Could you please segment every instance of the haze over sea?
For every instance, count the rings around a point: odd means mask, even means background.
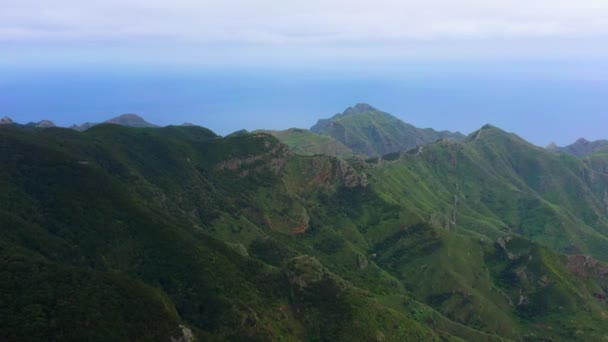
[[[553,141],[562,146],[582,137],[593,139],[608,138],[606,127],[608,123],[608,83],[606,63],[567,61],[508,61],[478,62],[410,61],[372,66],[255,67],[155,66],[54,66],[27,68],[3,67],[0,82],[0,116],[8,115],[20,123],[50,119],[62,126],[88,121],[98,122],[123,113],[138,113],[151,122],[164,125],[188,122],[207,127],[224,135],[240,129],[285,129],[291,127],[309,128],[316,120],[330,116],[357,102],[366,102],[417,126],[458,131],[469,133],[487,122],[517,134],[542,147]]]

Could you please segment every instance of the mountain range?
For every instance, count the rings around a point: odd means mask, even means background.
[[[580,156],[541,148],[489,124],[468,135],[419,129],[361,103],[306,130],[240,132],[224,137],[199,126],[129,127],[142,122],[133,116],[117,124],[97,124],[83,131],[54,127],[44,128],[12,124],[0,125],[0,291],[0,336],[13,341],[26,336],[38,340],[168,340],[443,341],[600,341],[608,337],[608,153],[594,151]]]
[[[575,143],[562,147],[556,146],[555,144],[551,144],[546,148],[555,152],[561,152],[570,154],[578,156],[582,156],[587,155],[598,152],[604,150],[608,152],[608,140],[603,140],[589,141],[583,138],[579,138]]]
[[[129,114],[124,114],[114,118],[104,121],[103,123],[117,124],[120,125],[132,127],[160,127],[146,121],[142,118],[136,114],[131,113]],[[74,124],[69,128],[79,131],[83,131],[88,129],[99,124],[100,123],[96,123],[87,122],[79,125]]]
[[[407,150],[442,139],[461,140],[466,136],[459,132],[437,131],[431,128],[418,128],[399,119],[390,114],[381,111],[365,103],[360,103],[347,108],[343,113],[339,113],[328,119],[321,119],[309,129],[293,128],[282,130],[261,130],[255,131],[273,135],[286,144],[296,153],[307,155],[318,154],[346,157],[356,156],[367,157],[375,157],[395,152]],[[608,148],[608,140],[587,141],[584,137],[572,144],[562,147],[552,143],[545,148],[555,153],[564,153],[580,156],[591,154]],[[117,116],[102,123],[108,123],[131,127],[161,127],[147,121],[139,115],[132,113]],[[68,128],[80,131],[84,131],[101,123],[85,122],[81,124],[74,124]],[[44,120],[38,122],[31,122],[25,125],[42,128],[57,127],[52,121]],[[0,124],[13,124],[14,122],[10,117],[6,116],[0,119]],[[250,133],[245,130],[233,132],[233,134]],[[191,123],[184,123],[183,126],[195,126]]]

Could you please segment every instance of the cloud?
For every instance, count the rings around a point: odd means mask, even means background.
[[[289,1],[267,0],[232,0],[210,1],[177,0],[169,1],[107,0],[103,1],[57,0],[52,1],[32,0],[0,0],[0,41],[52,40],[75,41],[100,40],[125,41],[136,39],[168,40],[201,43],[272,44],[324,44],[374,42],[393,42],[453,39],[532,38],[567,38],[608,36],[608,3],[604,0],[526,0],[461,0],[426,0],[406,1],[384,0],[369,1],[353,0],[293,0]]]

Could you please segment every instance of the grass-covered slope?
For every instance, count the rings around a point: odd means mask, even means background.
[[[261,131],[272,135],[291,148],[296,153],[304,155],[311,155],[322,154],[331,156],[350,157],[354,156],[355,154],[352,150],[339,141],[329,136],[316,134],[309,130],[293,128],[280,131]]]
[[[513,135],[490,126],[486,126],[472,134],[463,142],[443,141],[391,157],[396,160],[385,157],[372,172],[378,190],[386,199],[398,203],[409,211],[411,216],[450,230],[460,230],[495,238],[507,233],[517,233],[566,253],[587,253],[604,260],[608,259],[605,248],[608,234],[608,217],[604,198],[608,183],[607,175],[590,167],[583,161],[567,155],[556,155],[534,146]]]
[[[336,115],[329,119],[320,120],[310,130],[315,133],[329,136],[339,141],[356,153],[372,157],[413,148],[419,145],[431,143],[442,138],[461,139],[465,137],[461,134],[444,131],[440,132],[430,129],[420,129],[408,124],[389,114],[378,110],[366,104],[358,104],[353,107],[349,107],[344,113]]]
[[[462,142],[442,141],[419,149],[366,162],[316,155],[298,155],[269,134],[254,133],[221,138],[201,127],[136,128],[102,124],[83,132],[55,128],[46,130],[16,126],[0,127],[0,289],[2,301],[0,335],[12,337],[20,333],[42,340],[143,340],[193,337],[202,340],[260,340],[497,341],[507,339],[597,340],[608,336],[604,317],[607,304],[598,297],[607,289],[601,261],[579,273],[572,260],[555,251],[589,253],[605,261],[602,205],[599,198],[608,183],[601,172],[602,159],[583,161],[546,152],[489,126]],[[536,172],[552,176],[538,179]]]
[[[1,336],[23,336],[42,339],[163,340],[184,335],[183,325],[201,339],[307,340],[317,338],[346,339],[352,335],[375,337],[380,328],[384,336],[436,336],[430,329],[408,318],[405,314],[381,307],[370,311],[372,300],[336,275],[311,288],[289,280],[291,266],[283,256],[295,257],[301,253],[288,247],[275,264],[250,256],[243,244],[258,246],[257,254],[267,255],[268,232],[290,237],[301,229],[307,229],[305,213],[290,213],[303,206],[287,194],[279,195],[284,183],[276,177],[281,174],[290,156],[286,147],[266,134],[218,140],[210,131],[194,127],[172,127],[161,129],[145,129],[100,125],[82,133],[61,129],[39,130],[16,127],[0,131],[0,183],[3,187],[0,204],[2,255],[1,291],[5,294],[0,329]],[[324,160],[336,186],[354,171],[334,160]],[[356,329],[343,319],[343,312],[358,318],[363,323]],[[343,297],[337,306],[326,302]],[[387,319],[368,318],[374,312]],[[47,284],[42,289],[35,284]]]

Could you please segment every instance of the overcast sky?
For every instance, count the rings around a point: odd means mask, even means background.
[[[275,56],[281,60],[338,58],[355,55],[359,58],[428,57],[503,57],[534,58],[608,55],[608,0],[425,0],[421,1],[385,0],[366,1],[348,0],[220,0],[216,1],[184,0],[162,1],[111,0],[93,1],[71,0],[0,0],[0,44],[6,61],[36,60],[43,51],[46,59],[105,59],[113,53],[121,53],[126,57],[156,61],[189,58],[203,62],[231,61],[242,62],[239,56],[246,52],[248,59],[266,60]]]

